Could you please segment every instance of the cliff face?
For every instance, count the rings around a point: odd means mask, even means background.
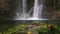
[[[15,15],[13,10],[15,10],[15,3],[14,5],[15,1],[13,0],[0,0],[0,17],[1,21],[3,19],[11,19],[11,16],[13,19],[13,15]]]
[[[46,10],[48,10],[47,17],[48,19],[50,16],[50,19],[55,19],[60,17],[59,14],[60,16],[60,0],[46,0],[46,4],[48,9]]]

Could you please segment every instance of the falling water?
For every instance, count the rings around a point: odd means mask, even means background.
[[[23,11],[22,9],[23,13],[22,14],[23,18],[26,18],[26,0],[22,0],[22,5]]]
[[[27,14],[26,11],[26,0],[22,0],[22,4],[20,0],[18,0],[17,2],[18,6],[17,4],[18,8],[17,10],[16,8],[16,13],[17,17],[15,17],[15,20],[18,20],[25,19]],[[21,7],[22,7],[22,8],[21,9]]]
[[[26,6],[27,2],[26,4],[27,0],[22,0],[22,15],[21,13],[22,17],[21,19],[21,15],[19,19],[16,20],[45,20],[47,19],[43,19],[41,18],[42,14],[41,15],[43,8],[43,1],[41,0],[35,0],[34,6],[33,10],[30,10],[28,14],[27,12],[26,14],[26,12],[27,4]],[[31,11],[33,11],[33,14],[32,15],[34,16],[30,17],[30,12]],[[26,18],[27,16],[28,18]],[[39,4],[39,2],[40,2],[40,3]],[[29,16],[29,17],[28,17],[28,16]]]
[[[35,0],[34,8],[33,17],[34,18],[38,18],[39,14],[39,11],[38,0]]]
[[[41,17],[42,8],[43,4],[39,5],[38,6],[38,1],[40,0],[35,0],[34,8],[33,17],[34,18],[39,18],[39,14],[40,16]]]
[[[43,9],[43,2],[44,1],[40,0],[40,2],[39,4],[39,0],[35,0],[34,6],[33,15],[30,19],[29,17],[28,20],[46,20],[41,18],[41,14]]]

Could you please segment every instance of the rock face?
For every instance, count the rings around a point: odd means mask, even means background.
[[[9,19],[13,18],[14,14],[15,16],[14,12],[15,8],[15,3],[14,5],[15,1],[13,0],[0,0],[0,18],[1,20],[5,19]]]
[[[57,19],[55,18],[60,19],[60,11],[57,11],[56,13],[55,11],[52,19]]]
[[[57,14],[58,11],[59,13],[58,14],[60,15],[59,12],[60,13],[60,7],[59,8],[60,4],[60,0],[46,0],[46,3],[48,12],[46,17],[52,19],[60,16],[55,15]]]

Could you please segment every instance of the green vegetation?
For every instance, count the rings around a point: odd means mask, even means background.
[[[29,28],[28,24],[21,24],[19,25],[18,25],[12,28],[9,28],[8,31],[7,31],[3,34],[12,34],[17,33],[15,34],[19,33],[23,33],[27,34],[27,33],[29,30],[25,28]],[[53,33],[50,31],[53,31],[48,29],[50,28],[48,28],[46,23],[41,23],[41,27],[37,28],[35,28],[31,29],[40,33],[47,34],[49,32],[51,34]],[[60,34],[60,29],[59,25],[55,25],[54,23],[55,29],[56,29],[54,33],[57,34],[57,33]],[[39,23],[35,23],[35,25],[37,24]],[[49,24],[52,25],[54,24]],[[31,24],[30,23],[30,25],[31,25]]]

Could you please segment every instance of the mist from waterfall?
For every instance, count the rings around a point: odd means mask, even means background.
[[[31,9],[28,14],[26,11],[27,11],[27,2],[26,4],[27,0],[22,0],[22,12],[20,16],[16,16],[20,18],[16,19],[17,20],[46,20],[41,18],[42,14],[41,15],[43,8],[43,1],[41,0],[35,0],[34,3],[34,7],[32,11]],[[33,11],[33,14],[32,15],[34,16],[30,17],[30,12],[32,12]],[[19,15],[18,12],[17,15]],[[40,3],[39,4],[39,2],[40,2]]]

